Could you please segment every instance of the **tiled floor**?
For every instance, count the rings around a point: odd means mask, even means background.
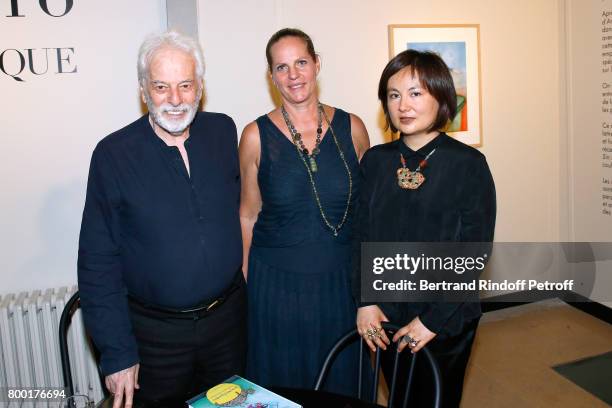
[[[551,300],[487,313],[481,321],[467,372],[462,407],[556,407],[589,408],[608,407],[608,405],[554,371],[552,366],[612,351],[612,326],[557,300]]]

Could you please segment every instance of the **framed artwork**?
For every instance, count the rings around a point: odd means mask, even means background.
[[[452,75],[457,95],[457,113],[445,130],[450,135],[469,145],[476,146],[482,146],[482,127],[481,106],[479,24],[420,25],[394,24],[388,26],[389,34],[389,50],[390,58],[407,49],[413,49],[421,51],[432,51],[441,56],[448,66]]]

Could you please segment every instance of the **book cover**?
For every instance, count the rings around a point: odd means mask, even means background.
[[[227,407],[256,408],[301,408],[301,406],[285,398],[251,382],[239,376],[236,375],[229,378],[222,383],[217,385],[187,401],[190,408]]]

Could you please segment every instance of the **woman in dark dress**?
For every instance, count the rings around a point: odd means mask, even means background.
[[[378,93],[389,127],[400,134],[399,140],[373,147],[365,154],[361,164],[362,183],[359,203],[356,242],[467,242],[490,243],[493,239],[496,211],[495,187],[484,154],[446,135],[442,130],[456,114],[456,96],[451,74],[441,58],[433,53],[408,50],[399,54],[388,63],[381,76]],[[408,347],[415,354],[425,345],[436,356],[443,378],[443,407],[456,407],[460,404],[464,375],[481,312],[479,302],[407,302],[364,305],[358,309],[357,328],[372,349],[377,345],[385,348],[390,341],[380,327],[381,321],[389,321],[401,327],[391,340],[400,341],[399,352]],[[433,395],[428,366],[416,371],[416,383],[411,392],[414,406],[423,407],[431,406]],[[405,351],[401,359],[405,365],[408,356]],[[403,401],[402,389],[395,401]],[[407,367],[400,367],[400,373],[407,373]],[[359,299],[358,283],[354,295]],[[355,257],[360,257],[356,248]]]
[[[356,308],[350,289],[351,239],[353,213],[358,191],[358,161],[369,146],[367,131],[359,118],[342,110],[320,103],[317,93],[317,75],[320,69],[320,61],[309,36],[297,29],[283,29],[271,36],[266,49],[270,77],[279,92],[282,105],[246,126],[240,140],[240,157],[242,188],[240,212],[244,250],[244,271],[247,278],[249,305],[249,341],[247,377],[260,385],[311,388],[326,354],[339,336],[354,327]],[[327,388],[340,393],[352,394],[356,381],[351,374],[358,359],[347,355],[341,358],[332,371]]]

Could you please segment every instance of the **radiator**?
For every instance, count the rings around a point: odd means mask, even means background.
[[[23,388],[38,389],[64,388],[61,365],[58,334],[60,317],[65,304],[75,291],[76,287],[69,288],[63,287],[58,289],[48,289],[44,291],[23,292],[18,294],[10,294],[0,297],[0,390]],[[85,334],[80,308],[73,316],[68,335],[68,347],[75,394],[84,395],[97,403],[103,396],[99,375],[94,357]],[[65,405],[57,401],[13,401],[6,403],[6,396],[0,402],[0,406],[15,407],[56,407]]]

